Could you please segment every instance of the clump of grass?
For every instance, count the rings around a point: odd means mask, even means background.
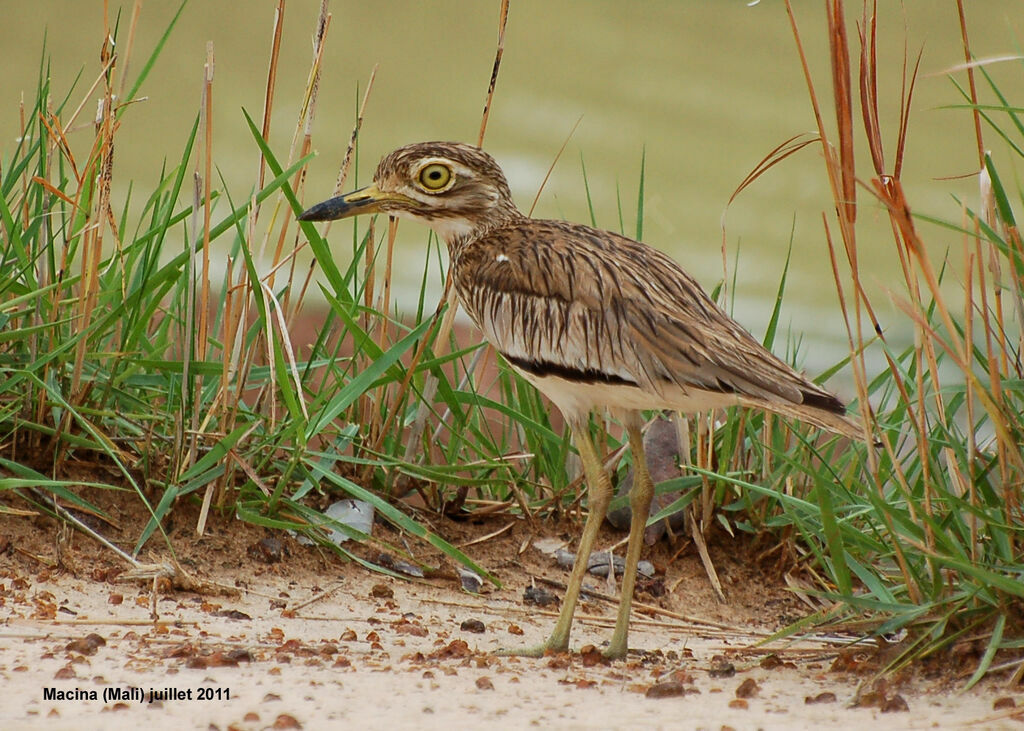
[[[432,485],[478,486],[508,473],[506,433],[491,431],[474,388],[454,381],[461,358],[480,346],[436,354],[437,334],[429,317],[410,324],[389,314],[393,229],[384,247],[371,231],[353,237],[353,258],[342,267],[314,227],[294,222],[312,144],[310,130],[329,15],[318,18],[312,64],[289,151],[282,157],[269,144],[283,6],[275,30],[261,122],[244,113],[260,168],[252,190],[240,196],[217,187],[211,107],[216,96],[212,47],[208,49],[201,107],[185,132],[180,155],[145,186],[152,192],[138,205],[130,193],[119,211],[114,200],[118,124],[131,107],[175,26],[177,14],[130,84],[119,75],[128,62],[120,19],[107,22],[105,64],[76,108],[73,91],[55,98],[48,68],[41,68],[35,102],[24,110],[22,136],[0,170],[0,228],[4,242],[0,272],[0,488],[52,514],[55,500],[101,513],[90,490],[129,488],[152,516],[136,540],[135,556],[181,500],[197,500],[202,507],[196,529],[202,533],[211,512],[232,514],[268,527],[303,530],[317,537],[328,520],[308,504],[312,493],[342,493],[368,500],[382,518],[455,560],[487,572],[386,498],[390,476],[404,473],[428,496]],[[289,332],[297,319],[321,308],[306,302],[315,267],[300,266],[296,254],[309,241],[329,306],[326,321],[306,354],[293,347]],[[423,460],[404,440],[429,373],[440,379],[439,398],[426,407],[451,414],[437,426],[442,438],[423,438],[429,456],[441,449],[443,458]],[[86,158],[76,155],[66,138],[94,94],[102,101]],[[117,477],[99,477],[83,491],[81,471],[98,460],[110,466]],[[374,277],[382,251],[388,260],[383,278]],[[219,275],[210,263],[214,256],[226,263]]]
[[[786,2],[818,129],[815,137],[793,137],[772,150],[740,185],[733,197],[792,154],[819,144],[834,208],[822,214],[827,256],[848,332],[849,356],[819,377],[820,382],[849,367],[859,397],[851,406],[878,445],[872,448],[799,431],[769,415],[736,410],[694,418],[687,477],[660,488],[685,490],[680,498],[650,521],[682,508],[689,511],[695,540],[718,524],[731,534],[752,533],[761,545],[760,560],[784,570],[792,588],[819,611],[780,633],[781,637],[818,624],[901,639],[888,670],[962,644],[979,648],[964,676],[969,687],[994,670],[1024,674],[1020,651],[1024,637],[1024,516],[1020,510],[1024,480],[1024,253],[1012,203],[994,156],[984,152],[985,125],[1003,141],[1010,159],[1024,157],[1024,128],[1018,108],[1004,97],[983,64],[972,63],[962,3],[958,3],[965,50],[967,85],[953,80],[975,122],[981,207],[958,201],[952,222],[912,214],[901,180],[908,138],[912,133],[911,105],[919,60],[906,62],[897,102],[900,113],[894,151],[882,144],[874,6],[867,3],[859,27],[860,53],[851,52],[842,1],[827,2],[835,132],[829,130],[793,8]],[[890,340],[859,277],[858,212],[865,195],[891,222],[895,301],[914,329],[912,344]],[[777,346],[780,308],[785,296],[787,261],[764,339],[765,347]],[[868,179],[854,165],[859,138],[866,141],[872,168]],[[981,74],[995,103],[981,103],[974,74]],[[959,301],[951,300],[945,280],[961,282]],[[887,368],[871,374],[868,364],[877,352]],[[933,259],[939,246],[947,252],[940,262]]]
[[[881,450],[846,449],[833,443],[824,446],[753,427],[761,418],[731,423],[716,435],[719,465],[745,466],[745,474],[762,474],[760,481],[717,476],[718,484],[742,488],[726,511],[734,525],[750,530],[791,531],[797,542],[776,544],[772,551],[789,552],[816,580],[812,593],[824,601],[818,619],[840,620],[881,634],[906,631],[906,639],[892,667],[939,651],[966,637],[983,645],[970,685],[996,667],[1024,670],[1019,658],[995,665],[998,652],[1019,650],[1024,606],[1024,517],[1021,513],[1021,489],[1024,484],[1024,372],[1021,361],[1021,317],[1024,312],[1024,254],[1012,204],[993,157],[984,153],[983,128],[985,124],[1006,142],[1011,155],[1022,156],[1024,132],[1017,109],[1004,98],[983,65],[972,64],[963,5],[959,1],[968,85],[957,84],[975,121],[982,205],[979,211],[963,201],[952,223],[914,216],[900,181],[908,136],[912,134],[911,105],[918,63],[906,63],[897,102],[901,113],[894,150],[886,150],[880,124],[874,7],[867,2],[859,26],[859,63],[853,68],[842,0],[827,2],[835,132],[827,128],[793,8],[786,3],[818,128],[817,133],[835,208],[822,217],[830,262],[849,335],[850,363],[858,394],[856,408],[880,438]],[[893,269],[901,275],[895,302],[914,327],[914,343],[903,347],[889,340],[859,279],[858,210],[864,195],[891,220]],[[855,169],[857,106],[872,168],[867,179]],[[761,436],[765,451],[738,452],[743,425],[749,437]],[[940,285],[956,269],[963,299],[955,303]],[[982,75],[997,103],[979,103],[975,74]],[[867,353],[880,351],[888,368],[880,373],[868,373]],[[938,245],[948,251],[942,262],[933,260]]]

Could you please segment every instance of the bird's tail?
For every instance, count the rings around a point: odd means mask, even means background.
[[[777,414],[786,418],[795,419],[858,441],[876,444],[868,428],[860,422],[838,413],[805,405],[778,401],[771,401],[754,398],[744,397],[740,399],[743,405],[769,411]]]

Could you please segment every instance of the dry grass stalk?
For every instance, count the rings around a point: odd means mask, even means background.
[[[116,238],[116,226],[108,215],[114,156],[113,138],[117,128],[114,112],[114,97],[112,86],[117,62],[108,37],[101,52],[101,59],[107,68],[107,73],[103,75],[104,86],[95,121],[96,138],[87,163],[80,179],[78,208],[84,203],[86,217],[82,229],[81,280],[77,301],[76,331],[81,335],[88,331],[99,295],[99,270],[102,257],[104,222],[111,226],[111,232]],[[76,347],[70,387],[70,404],[75,405],[83,404],[91,388],[91,381],[83,384],[82,377],[88,343],[86,337],[79,337]],[[71,414],[68,410],[57,428],[57,438],[70,427]],[[60,440],[61,445],[55,459],[56,470],[60,468],[66,456],[66,443]],[[93,189],[94,174],[98,186]],[[62,134],[63,144],[68,145]]]
[[[272,40],[265,91],[261,132],[264,140],[269,141],[270,134],[274,93],[276,89],[277,70],[280,52],[280,47],[283,30],[285,0],[279,0],[275,8]],[[265,157],[261,150],[259,160],[257,189],[262,189],[265,181],[266,163]]]
[[[499,28],[496,52],[482,115],[481,124],[477,142],[477,147],[482,147],[485,135],[494,93],[504,48],[505,33],[509,9],[509,0],[502,0],[499,13]]]
[[[201,361],[206,361],[209,336],[210,292],[210,250],[211,197],[213,138],[213,85],[215,65],[213,45],[212,41],[207,44],[204,70],[203,101],[201,109],[204,133],[204,160],[203,179],[205,183],[203,195],[203,232],[201,288],[198,306],[199,323],[197,337],[197,358]]]
[[[852,98],[850,76],[850,55],[845,25],[843,0],[831,0],[828,5],[828,14],[829,37],[832,66],[834,105],[837,117],[841,189],[845,216],[851,227],[856,219],[856,179],[854,159]]]
[[[533,213],[541,195],[556,165],[583,118],[581,114],[573,125],[553,159],[540,184],[534,198],[528,211],[527,216],[532,217]]]

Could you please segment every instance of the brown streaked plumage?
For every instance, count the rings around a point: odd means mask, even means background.
[[[653,489],[644,458],[641,433],[642,409],[672,409],[688,413],[738,404],[772,411],[857,439],[864,439],[864,429],[845,417],[845,404],[770,353],[723,311],[675,261],[647,245],[613,233],[578,224],[526,218],[514,205],[507,181],[494,159],[477,147],[451,142],[428,142],[405,146],[382,158],[371,186],[318,204],[300,215],[301,220],[326,220],[377,212],[418,220],[434,228],[448,245],[456,290],[464,308],[510,365],[551,399],[566,418],[583,461],[589,488],[589,513],[558,623],[546,644],[516,653],[531,655],[568,648],[569,631],[586,564],[611,496],[611,487],[587,432],[588,415],[593,408],[607,408],[625,424],[634,456],[635,478],[630,500],[633,511],[619,614],[607,654],[617,658],[626,655],[630,602]]]

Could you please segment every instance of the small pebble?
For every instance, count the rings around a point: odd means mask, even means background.
[[[880,709],[882,713],[905,712],[909,712],[909,706],[903,697],[897,694],[883,702]]]
[[[655,684],[648,688],[645,694],[646,698],[664,698],[675,697],[685,695],[686,691],[685,686],[681,682],[672,680]]]
[[[756,681],[752,678],[746,678],[736,689],[735,694],[737,698],[750,698],[756,696],[759,690],[759,687]]]
[[[533,604],[539,606],[545,606],[558,603],[558,597],[540,587],[530,586],[524,590],[523,601],[526,604]]]
[[[467,592],[475,594],[479,593],[482,587],[483,581],[481,577],[475,573],[461,567],[457,567],[458,572],[462,588]]]
[[[248,547],[247,552],[250,558],[263,563],[270,564],[281,562],[284,554],[284,548],[279,538],[271,536],[268,536],[253,544]]]
[[[722,655],[716,655],[712,657],[708,672],[711,677],[731,677],[735,675],[735,666]]]
[[[289,714],[280,714],[275,720],[271,728],[276,729],[301,729],[303,728],[299,721]]]
[[[77,639],[70,642],[65,646],[65,650],[79,653],[83,655],[93,655],[99,647],[106,645],[105,639],[96,633],[91,633],[85,637]]]
[[[833,703],[836,702],[837,698],[835,694],[831,692],[823,692],[813,696],[809,696],[805,697],[805,704]]]

